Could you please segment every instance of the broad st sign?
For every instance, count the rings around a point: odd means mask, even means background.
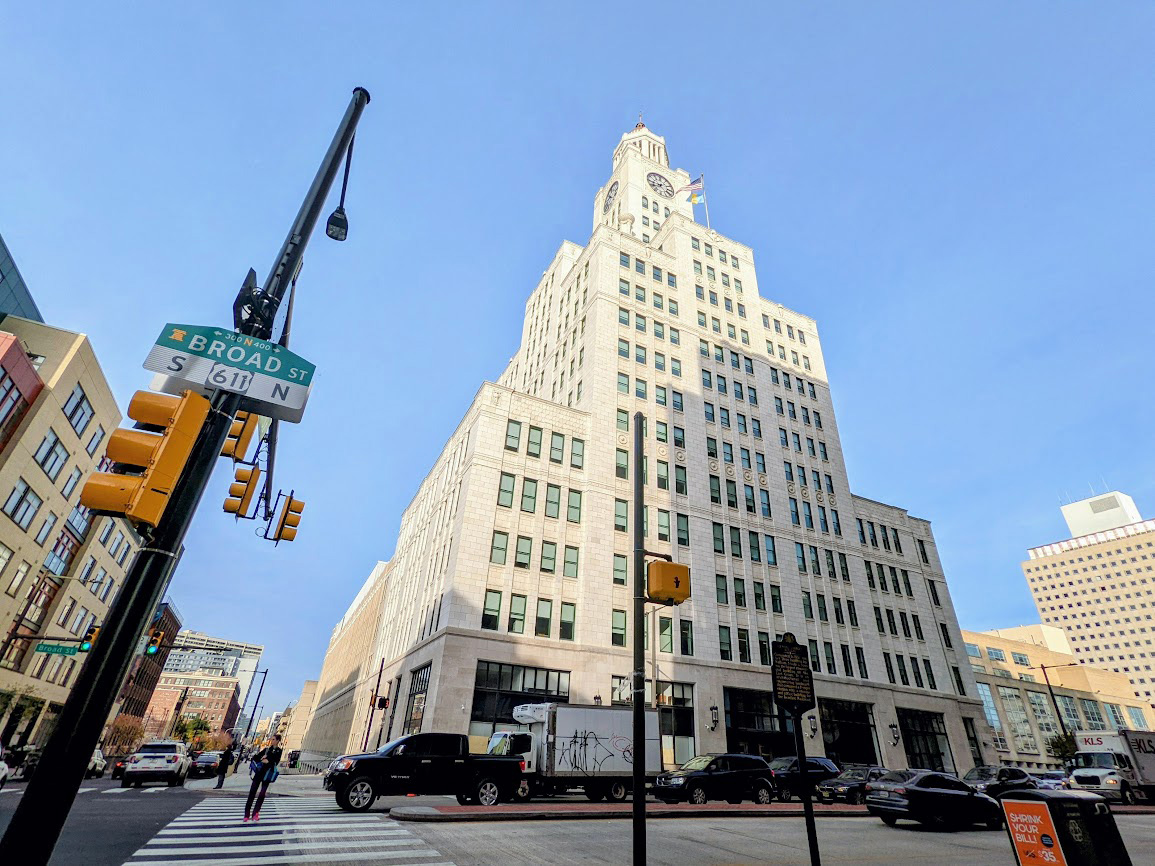
[[[242,409],[289,422],[300,422],[311,388],[316,366],[282,346],[221,328],[170,323],[165,326],[145,361],[144,368],[162,374],[154,384],[157,389],[169,393],[177,393],[190,387],[206,395],[218,389],[242,394]]]

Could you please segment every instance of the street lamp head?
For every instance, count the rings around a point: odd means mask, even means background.
[[[343,241],[347,239],[348,231],[348,220],[343,206],[338,206],[328,220],[326,231],[328,237],[337,241]]]
[[[818,722],[816,717],[812,714],[807,717],[809,725],[809,735],[812,739],[817,734],[818,728]]]
[[[595,705],[600,706],[602,703],[602,698],[600,693],[594,695],[593,701]]]

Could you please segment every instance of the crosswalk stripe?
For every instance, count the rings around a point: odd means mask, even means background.
[[[347,854],[333,853],[310,855],[281,855],[250,857],[196,859],[132,861],[130,866],[171,866],[174,862],[183,866],[254,866],[266,866],[270,864],[315,863],[329,863],[355,861],[364,861],[370,857],[390,859],[408,857],[417,858],[440,857],[439,853],[431,849],[416,851],[395,851],[397,850],[351,852]],[[396,863],[391,866],[456,866],[451,861],[430,862],[423,859],[419,862],[405,863]]]
[[[101,792],[104,794],[122,794],[126,793],[131,789],[125,788],[108,788]]]
[[[241,835],[214,835],[204,841],[214,843],[263,841],[273,839],[280,839],[292,844],[299,844],[294,840],[299,837],[315,840],[319,834],[303,828],[300,834],[290,834],[280,829],[266,831],[262,833],[255,826],[256,835],[246,832]],[[396,838],[417,839],[411,834],[394,830],[380,830],[382,831],[361,832],[356,835],[358,840],[377,838]],[[156,838],[150,841],[148,845],[180,845],[187,844],[192,840],[179,836],[168,838]]]
[[[254,844],[241,847],[233,846],[213,847],[204,845],[180,848],[167,848],[162,851],[149,850],[149,846],[138,851],[133,856],[164,854],[170,856],[192,854],[247,854],[251,852],[268,851],[284,852],[291,849],[324,848],[334,848],[334,843],[330,841],[304,842],[290,841],[274,841],[267,844]],[[360,849],[381,846],[424,845],[423,841],[410,838],[404,839],[383,839],[371,841],[347,841],[339,843],[342,849]]]
[[[239,817],[227,825],[214,828],[168,828],[158,831],[157,835],[196,836],[208,836],[236,832],[237,828],[243,826],[251,829],[246,832],[275,832],[300,831],[315,834],[337,834],[352,830],[364,831],[368,828],[364,822],[354,823],[327,824],[322,827],[308,824],[299,824],[292,826],[269,825],[263,820],[255,824],[244,825]],[[402,831],[409,835],[407,831]]]
[[[94,787],[83,787],[78,789],[77,793],[79,794],[93,791],[98,789]]]
[[[169,790],[168,788],[162,787],[151,787],[153,788],[142,789],[142,793],[147,794],[155,794]]]

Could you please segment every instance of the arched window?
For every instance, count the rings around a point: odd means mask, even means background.
[[[667,206],[665,209],[664,207],[664,218],[669,218],[670,214],[670,210]]]
[[[645,209],[649,207],[648,197],[644,196],[642,198],[642,205],[643,209]]]

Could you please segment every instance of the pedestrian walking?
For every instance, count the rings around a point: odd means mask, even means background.
[[[232,745],[229,744],[221,755],[219,759],[217,770],[217,781],[215,788],[220,789],[223,785],[228,772],[235,759]]]
[[[282,758],[281,735],[274,735],[270,745],[256,754],[249,765],[253,780],[245,807],[244,822],[247,823],[251,818],[254,822],[259,821],[259,813],[269,786],[279,775],[278,765]]]

